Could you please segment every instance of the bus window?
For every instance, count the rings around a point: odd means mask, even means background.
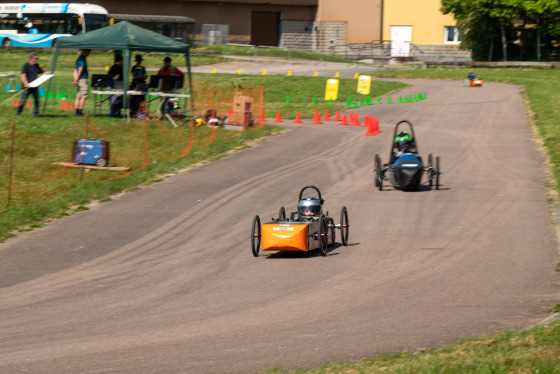
[[[68,18],[66,21],[66,32],[70,34],[75,35],[82,33],[82,27],[79,22],[79,18]]]
[[[108,20],[106,15],[98,14],[84,14],[85,22],[85,26],[86,32],[87,32],[99,29],[108,25]]]

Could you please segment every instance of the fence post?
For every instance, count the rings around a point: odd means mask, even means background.
[[[85,129],[84,140],[85,138],[84,148],[85,148],[87,144],[87,140],[89,135],[89,114],[86,113],[85,118],[86,119],[85,124]],[[80,177],[80,183],[83,183],[85,171],[85,168],[81,168]]]
[[[11,121],[10,127],[12,130],[11,136],[10,153],[9,172],[8,183],[8,187],[7,206],[9,207],[11,206],[12,192],[12,186],[13,174],[14,164],[15,142],[15,122]]]

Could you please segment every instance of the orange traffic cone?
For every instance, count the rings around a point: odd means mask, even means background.
[[[272,122],[284,122],[281,118],[281,113],[282,112],[278,111],[276,117],[276,119]]]
[[[331,121],[333,120],[330,116],[329,110],[326,110],[325,113],[324,120],[327,121]]]
[[[31,108],[31,103],[32,105],[31,101],[28,101],[26,104],[26,108]]]
[[[340,116],[340,111],[336,111],[336,113],[334,121],[340,121],[343,119]]]
[[[351,120],[351,124],[354,126],[359,126],[361,125],[359,121],[359,118],[357,113],[354,113],[354,115],[352,119]]]
[[[370,123],[373,117],[368,116],[364,116],[364,121],[362,125],[361,126],[365,127],[369,127],[370,125]]]
[[[266,119],[265,115],[264,110],[261,110],[259,119],[257,120],[259,121],[266,122],[267,119]]]
[[[75,109],[74,102],[71,102],[70,105],[70,109],[68,109],[73,111]]]
[[[374,117],[371,117],[370,121],[369,122],[369,126],[365,136],[373,136],[381,132],[381,131],[379,128],[378,120]]]
[[[320,115],[318,110],[315,110],[314,120],[313,124],[323,124],[320,119]]]
[[[296,117],[296,118],[293,123],[303,123],[302,119],[301,121],[301,116],[300,112],[297,112]]]
[[[17,105],[17,104],[16,100],[12,100],[12,104],[11,105],[12,107],[16,107]]]
[[[60,110],[65,110],[65,106],[64,108],[65,105],[65,102],[61,102],[60,105]]]
[[[342,122],[339,123],[339,125],[349,125],[348,121],[347,123],[347,118],[345,113],[342,118]]]

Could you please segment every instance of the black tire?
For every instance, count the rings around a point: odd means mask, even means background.
[[[383,191],[383,182],[382,169],[380,156],[376,154],[375,159],[375,175],[376,187],[378,187],[379,191]]]
[[[347,209],[344,205],[341,210],[340,224],[341,236],[341,241],[344,247],[348,245],[349,229],[348,213]]]
[[[325,217],[322,213],[319,218],[319,230],[318,235],[319,245],[319,249],[321,253],[322,256],[326,256],[327,252],[328,242],[328,229],[327,222]]]
[[[435,181],[436,186],[436,190],[439,190],[440,186],[440,176],[441,172],[440,167],[440,156],[436,157],[436,183]]]
[[[378,175],[378,168],[377,163],[379,155],[378,157],[377,153],[374,158],[374,164],[373,169],[374,175],[375,187],[377,187],[379,186]]]
[[[432,187],[433,185],[433,178],[434,174],[433,165],[433,159],[432,154],[429,154],[428,159],[428,172],[429,186]]]
[[[278,220],[285,220],[286,218],[286,212],[284,207],[282,206],[279,211],[278,218]]]
[[[106,159],[102,158],[100,158],[96,160],[96,166],[101,167],[106,167],[108,163]]]
[[[258,257],[260,251],[261,239],[261,227],[260,218],[257,214],[253,220],[251,234],[251,240],[252,252],[255,257]]]
[[[5,48],[10,48],[12,45],[12,41],[8,38],[4,38],[2,42],[2,47]]]

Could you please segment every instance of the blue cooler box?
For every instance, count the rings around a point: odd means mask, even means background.
[[[95,165],[97,166],[104,167],[108,165],[109,161],[109,142],[102,139],[79,139],[74,141],[72,156],[72,161],[79,164]]]

